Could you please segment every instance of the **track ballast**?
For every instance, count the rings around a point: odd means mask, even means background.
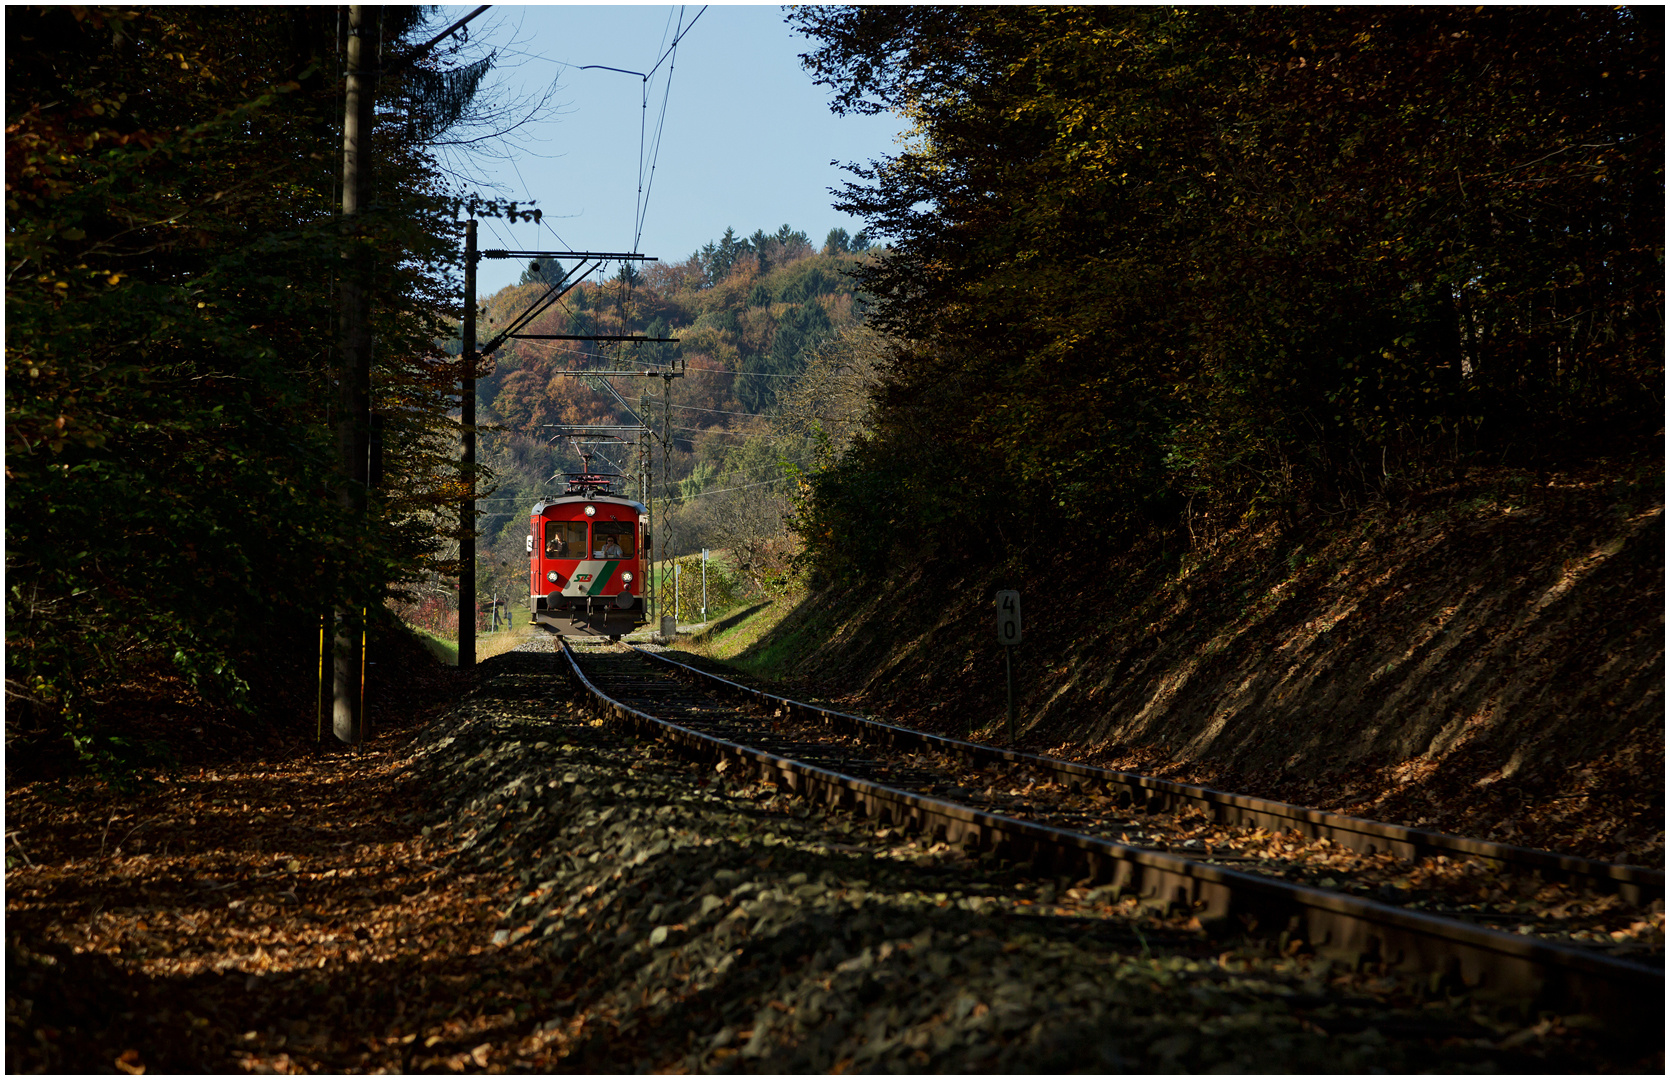
[[[1423,874],[1390,843],[1370,854],[1350,850],[1334,836],[1397,838],[1399,828],[1201,789],[1188,789],[1135,800],[1162,782],[947,740],[768,696],[682,665],[678,673],[648,653],[621,648],[568,650],[579,687],[606,719],[668,743],[734,777],[766,777],[806,797],[847,808],[895,828],[924,833],[969,851],[1052,874],[1078,896],[1138,896],[1144,904],[1190,909],[1221,932],[1251,932],[1390,972],[1420,972],[1455,989],[1528,1007],[1594,1014],[1638,1031],[1643,1021],[1662,1028],[1662,961],[1656,947],[1633,957],[1577,945],[1571,926],[1534,925],[1512,910],[1456,909],[1443,888],[1481,869],[1499,875],[1510,862],[1464,851],[1422,858],[1422,863],[1457,871]],[[1653,887],[1653,872],[1579,865],[1585,902],[1567,903],[1568,923],[1593,922],[1620,899],[1600,889]],[[1305,872],[1308,845],[1359,865],[1334,870],[1345,882]],[[1542,880],[1572,876],[1545,852],[1518,873],[1533,875],[1538,889],[1574,887]],[[1376,871],[1403,874],[1391,888],[1353,879]],[[738,694],[754,696],[770,715],[731,703]],[[1275,832],[1283,820],[1313,839]],[[1602,937],[1610,950],[1625,952],[1615,937]],[[1440,836],[1440,842],[1487,843]],[[1508,923],[1518,934],[1489,928]]]

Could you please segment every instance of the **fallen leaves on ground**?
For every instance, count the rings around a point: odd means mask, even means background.
[[[1047,877],[788,798],[770,786],[729,777],[589,720],[568,702],[555,657],[512,653],[487,663],[475,689],[412,741],[387,729],[365,754],[202,768],[127,797],[89,783],[31,783],[8,793],[8,826],[18,840],[7,880],[7,1065],[12,1072],[735,1071],[1193,1071],[1662,1070],[1657,1048],[1602,1041],[1588,1016],[1506,1014],[1446,984],[1310,956],[1302,940],[1216,937],[1192,912]]]
[[[10,1072],[350,1071],[485,1068],[499,1045],[519,1037],[529,1001],[550,993],[548,975],[533,965],[506,964],[487,936],[513,879],[448,872],[452,841],[415,823],[426,805],[407,779],[396,733],[386,734],[365,753],[205,769],[124,795],[92,782],[37,783],[8,793],[6,820],[16,862],[7,873],[7,1067]]]

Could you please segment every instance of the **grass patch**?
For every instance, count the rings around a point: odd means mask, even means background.
[[[714,623],[703,631],[682,639],[680,644],[690,652],[729,664],[748,673],[770,678],[776,678],[786,650],[777,642],[760,655],[754,655],[753,648],[793,611],[800,596],[776,598],[746,607]]]
[[[510,628],[496,632],[478,632],[476,643],[476,658],[477,662],[514,650],[538,630],[529,622],[513,622]],[[456,640],[442,637],[416,627],[409,627],[410,631],[438,660],[449,666],[456,666],[458,661],[458,646]]]
[[[770,624],[761,626],[745,655],[739,657],[732,662],[746,670],[775,679],[786,679],[791,677],[814,646],[824,640],[825,633],[810,620],[802,620],[778,633],[771,633],[798,607],[802,596],[777,601]],[[768,639],[761,644],[760,638]]]
[[[476,655],[478,662],[513,650],[536,633],[544,632],[527,620],[513,621],[509,628],[498,632],[478,633]]]
[[[444,664],[451,666],[457,666],[457,645],[456,641],[440,637],[420,628],[408,626],[411,634],[419,641],[439,660]]]

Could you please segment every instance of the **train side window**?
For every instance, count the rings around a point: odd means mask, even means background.
[[[605,521],[593,523],[592,552],[594,558],[635,558],[635,543],[636,525],[632,522]]]
[[[548,521],[546,525],[545,540],[545,558],[581,559],[585,557],[586,530],[584,522]]]

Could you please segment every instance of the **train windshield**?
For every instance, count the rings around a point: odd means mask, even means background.
[[[593,524],[592,549],[593,558],[633,558],[635,554],[635,541],[636,527],[634,522],[597,522]]]
[[[545,558],[581,559],[585,557],[586,543],[586,526],[584,522],[572,521],[548,521],[546,525],[545,542]]]

